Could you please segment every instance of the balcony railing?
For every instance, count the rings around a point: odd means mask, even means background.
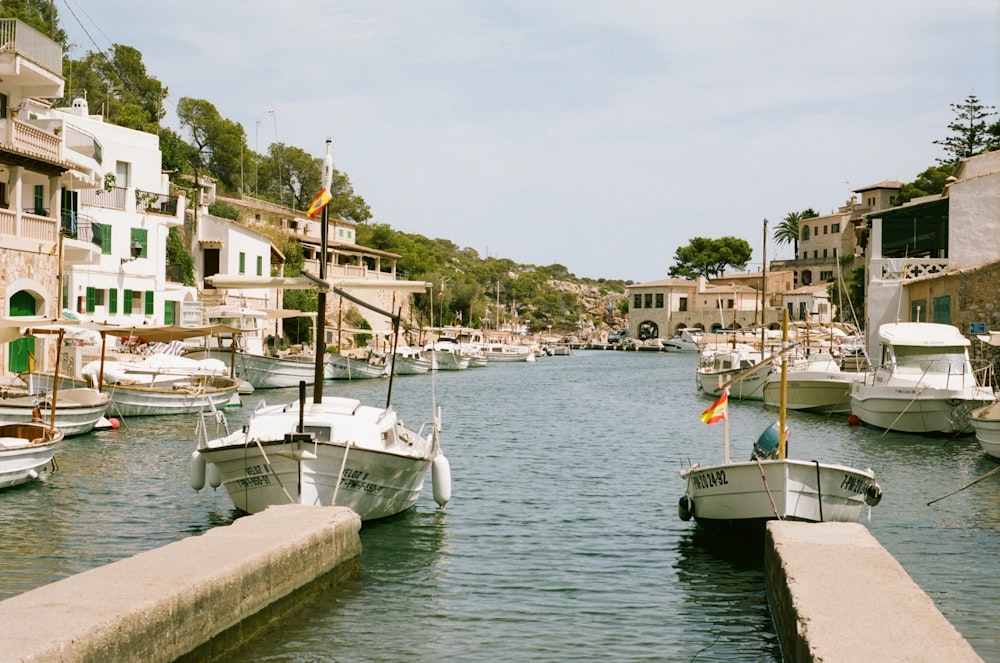
[[[49,242],[55,242],[57,237],[57,224],[55,219],[27,213],[17,214],[15,210],[0,209],[0,235],[17,237],[21,239]]]
[[[136,206],[137,210],[143,210],[151,213],[162,214],[170,216],[176,216],[178,203],[178,197],[169,195],[143,191],[136,189]]]
[[[122,187],[115,187],[109,190],[101,189],[86,189],[79,191],[79,202],[83,204],[102,207],[119,210],[125,210],[126,193],[126,189]]]
[[[52,73],[62,76],[62,50],[60,45],[37,30],[16,19],[0,19],[0,52],[13,52],[40,65]]]
[[[83,214],[79,214],[71,210],[62,209],[61,232],[65,238],[74,239],[81,241],[94,243],[98,245],[102,244],[98,236],[95,242],[94,224],[98,223],[96,219],[88,215]]]

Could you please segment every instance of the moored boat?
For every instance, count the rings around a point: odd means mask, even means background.
[[[969,341],[953,325],[918,322],[883,324],[878,331],[882,347],[882,363],[874,369],[860,375],[860,379],[851,383],[851,413],[869,426],[901,432],[931,434],[960,434],[973,432],[969,417],[971,411],[996,401],[992,388],[980,384],[968,356]]]
[[[37,479],[52,460],[57,449],[63,440],[63,432],[40,423],[0,423],[0,488],[18,485]]]
[[[978,442],[986,454],[1000,461],[1000,401],[972,410],[969,416],[969,420],[974,430]]]
[[[109,395],[88,387],[58,390],[54,421],[52,417],[52,393],[23,396],[0,399],[0,421],[7,422],[29,423],[39,418],[45,422],[54,422],[54,427],[66,437],[88,433],[102,420],[111,404],[111,399]]]

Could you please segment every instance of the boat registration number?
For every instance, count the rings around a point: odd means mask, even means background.
[[[697,474],[692,477],[692,482],[697,489],[703,490],[729,484],[728,483],[725,470],[720,469],[714,471]]]
[[[271,481],[265,466],[259,465],[245,467],[245,477],[236,482],[243,488],[247,488],[265,486],[271,485]]]

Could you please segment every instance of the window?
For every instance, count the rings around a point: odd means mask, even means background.
[[[263,256],[257,256],[256,261],[256,276],[262,276],[263,272]]]
[[[145,315],[154,315],[154,291],[145,291]]]
[[[680,297],[678,301],[678,310],[683,312],[688,310],[688,297]]]
[[[734,309],[735,305],[735,303],[733,299],[728,299],[727,302],[727,308],[730,309]]]
[[[828,256],[828,249],[824,248],[822,257],[825,258],[829,257]]]
[[[813,257],[814,259],[818,259],[818,250],[814,250],[813,253]]]
[[[95,311],[96,299],[96,288],[88,286],[86,289],[86,307],[85,309],[87,313],[92,313]]]
[[[823,227],[823,234],[828,234],[828,227],[829,226],[825,225]]]
[[[838,253],[838,251],[837,247],[834,247],[832,250],[832,255],[833,257],[837,257]]]
[[[642,308],[642,295],[640,294],[636,294],[635,293],[634,298],[633,308]]]
[[[117,288],[113,288],[108,291],[109,296],[108,307],[108,314],[117,314],[118,292]]]
[[[664,297],[663,293],[657,293],[655,296],[655,308],[663,308],[664,304]]]
[[[927,309],[926,300],[921,299],[911,301],[910,306],[910,322],[927,322]]]
[[[816,227],[813,227],[813,235],[819,235],[819,231],[818,226],[814,226]]]
[[[132,314],[133,291],[129,289],[125,289],[123,293],[123,314]]]
[[[652,293],[645,293],[644,302],[644,308],[653,308],[653,297]]]
[[[802,227],[801,232],[802,237],[800,238],[805,241],[810,239],[810,227],[806,225]]]
[[[116,179],[115,183],[117,187],[127,188],[131,186],[131,166],[129,162],[120,161],[116,161]]]
[[[246,274],[246,252],[239,252],[239,261],[238,274]]]
[[[831,224],[831,234],[838,234],[840,231],[840,224],[838,223],[833,223],[835,224]]]
[[[167,299],[164,303],[165,304],[164,317],[164,325],[173,325],[175,318],[175,308],[176,302]]]
[[[808,259],[808,251],[803,251],[802,258],[804,259]]]

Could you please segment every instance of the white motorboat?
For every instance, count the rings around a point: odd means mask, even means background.
[[[432,357],[423,355],[420,349],[410,346],[399,346],[387,359],[391,364],[391,369],[394,375],[414,375],[425,374],[434,369]]]
[[[231,306],[217,306],[206,310],[206,315],[213,325],[222,326],[228,329],[214,334],[215,348],[208,339],[202,347],[190,349],[183,356],[195,359],[213,359],[221,361],[230,369],[232,376],[246,381],[255,389],[267,389],[293,387],[304,381],[309,386],[315,381],[315,360],[310,348],[279,349],[270,343],[265,343],[263,332],[265,321],[300,316],[311,317],[315,314],[284,310],[261,310]],[[332,379],[332,367],[327,364],[324,368],[323,379]]]
[[[62,432],[42,423],[0,423],[0,488],[18,485],[37,479],[51,461],[64,436]]]
[[[450,467],[440,448],[440,408],[432,406],[432,420],[417,430],[407,427],[388,404],[384,407],[366,406],[354,398],[324,397],[321,383],[313,385],[313,398],[305,398],[305,385],[300,386],[298,400],[285,404],[259,407],[241,431],[208,439],[205,413],[202,417],[201,436],[191,458],[191,486],[198,491],[204,484],[225,486],[236,508],[254,514],[271,505],[292,503],[325,506],[348,506],[365,521],[389,516],[413,507],[419,497],[427,471],[431,469],[435,502],[443,506],[451,497]],[[320,278],[285,279],[281,287],[318,289],[316,339],[325,339],[324,327],[327,290],[346,298],[352,296],[339,287],[339,281],[326,281],[326,261],[320,261]],[[383,280],[373,283],[381,289],[408,292],[426,291],[427,283]],[[323,168],[324,184],[328,189],[333,170],[328,140]],[[400,317],[381,311],[355,297],[354,301],[391,318],[397,331]],[[217,416],[218,427],[225,429],[225,418]],[[324,207],[322,221],[324,228],[329,221]],[[389,394],[394,379],[389,376]]]
[[[992,388],[980,385],[968,355],[969,341],[953,325],[919,322],[883,324],[878,331],[882,349],[880,366],[863,374],[851,386],[851,411],[861,422],[874,427],[903,432],[931,434],[959,434],[972,432],[969,416],[971,411],[996,401]]]
[[[701,337],[701,330],[696,328],[683,328],[678,330],[676,334],[669,339],[664,339],[660,341],[661,346],[664,351],[671,352],[698,353],[702,350],[699,344]]]
[[[452,341],[446,340],[440,340],[435,342],[427,344],[424,349],[425,353],[432,358],[433,365],[435,370],[464,370],[470,367],[471,360],[470,356],[464,354],[458,344]]]
[[[792,410],[800,410],[824,413],[849,413],[851,409],[850,400],[850,390],[852,382],[860,377],[859,373],[841,371],[838,360],[825,353],[820,356],[814,356],[799,363],[795,362],[788,368],[786,383],[786,408]],[[778,407],[780,403],[781,374],[773,372],[767,376],[764,386],[764,402],[766,406]]]
[[[354,358],[343,355],[331,354],[327,360],[327,364],[330,368],[332,380],[350,380],[382,378],[388,376],[388,368],[384,360],[378,363],[365,359]]]
[[[974,410],[970,413],[969,418],[978,442],[986,454],[1000,461],[1000,402],[996,402]]]
[[[111,397],[87,386],[60,390],[56,393],[57,399],[55,410],[54,427],[66,437],[88,433],[100,422],[111,404]],[[44,422],[52,422],[52,393],[50,393],[0,399],[0,421],[15,423],[29,423],[38,419]]]
[[[225,407],[237,393],[239,382],[225,374],[228,369],[212,360],[199,361],[167,355],[153,355],[139,362],[95,361],[83,366],[81,378],[59,375],[59,394],[64,393],[64,388],[98,388],[109,395],[112,403],[109,409],[111,414],[124,417],[198,413],[211,402],[215,408]],[[22,379],[29,383],[29,389],[34,393],[52,390],[54,374],[41,372],[22,375]],[[212,362],[209,369],[205,369],[206,362]]]
[[[536,357],[532,349],[528,346],[514,343],[490,342],[483,343],[482,349],[488,362],[528,362],[535,361]]]
[[[759,351],[743,343],[715,348],[704,348],[696,372],[698,388],[711,396],[720,396],[723,392],[724,387],[728,382],[730,396],[738,400],[764,400],[764,383],[772,370],[772,362],[769,356],[762,357]]]
[[[727,398],[725,393],[701,416],[708,424],[724,419],[725,437],[722,463],[703,466],[696,464],[681,470],[681,477],[686,480],[686,492],[679,502],[678,515],[683,521],[694,517],[697,523],[709,530],[735,538],[761,539],[766,521],[775,519],[814,522],[857,522],[865,505],[874,506],[881,500],[882,492],[871,469],[859,470],[844,465],[787,459],[787,432],[784,402],[780,405],[778,422],[769,426],[758,439],[748,462],[730,462],[729,453]],[[782,356],[783,374],[788,361]],[[787,315],[784,337],[787,343]]]

